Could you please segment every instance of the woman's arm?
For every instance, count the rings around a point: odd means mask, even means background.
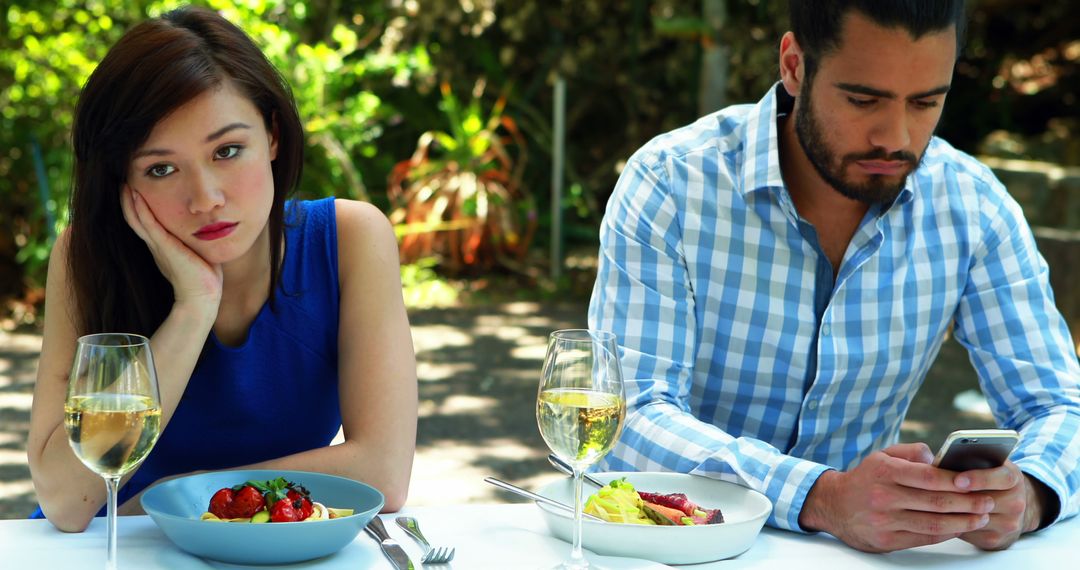
[[[70,235],[65,230],[57,239],[50,257],[46,285],[44,333],[33,400],[27,449],[30,471],[39,503],[47,518],[59,529],[68,532],[84,530],[94,513],[104,502],[106,494],[103,479],[85,467],[76,457],[69,446],[63,424],[63,409],[71,363],[74,357],[77,334],[72,315],[73,296],[67,274],[67,263]]]
[[[368,483],[380,490],[386,497],[385,511],[396,511],[404,505],[407,495],[415,447],[417,412],[417,384],[412,340],[401,291],[397,243],[390,224],[379,210],[369,204],[339,199],[336,203],[340,292],[339,357],[339,394],[345,442],[238,468],[243,469],[269,469],[314,471],[343,476]],[[135,509],[137,501],[131,500],[128,506]]]
[[[58,529],[69,532],[81,532],[106,501],[104,480],[83,465],[71,450],[63,424],[63,406],[78,334],[70,277],[67,272],[70,234],[66,230],[58,239],[51,255],[47,280],[45,327],[33,402],[28,448],[28,459],[38,500],[44,514]],[[145,203],[133,201],[132,193],[126,191],[123,199],[126,218],[138,235],[150,245],[160,268],[168,255],[174,273],[168,276],[176,289],[178,283],[196,282],[206,294],[199,296],[177,297],[169,315],[151,338],[162,404],[161,427],[165,429],[179,402],[216,316],[221,288],[220,269],[209,266],[161,228]]]
[[[398,246],[392,227],[382,212],[370,204],[344,200],[336,200],[341,301],[339,335],[339,386],[345,443],[351,449],[346,462],[353,477],[368,482],[382,491],[386,497],[385,511],[396,511],[404,505],[407,497],[416,442],[418,393],[414,347],[401,289]]]

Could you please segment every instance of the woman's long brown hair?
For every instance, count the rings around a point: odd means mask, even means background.
[[[173,288],[157,267],[147,246],[129,227],[122,214],[120,198],[132,154],[145,142],[154,126],[174,109],[228,80],[256,105],[269,132],[277,132],[278,152],[272,164],[274,195],[269,222],[271,273],[269,287],[271,307],[279,278],[286,198],[298,185],[303,161],[303,131],[289,85],[244,32],[213,11],[188,6],[134,26],[113,46],[87,81],[77,104],[73,132],[75,163],[70,209],[69,279],[74,293],[74,318],[79,335],[100,332],[132,332],[151,336],[166,318],[173,303]]]

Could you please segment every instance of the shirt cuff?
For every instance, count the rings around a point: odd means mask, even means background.
[[[809,461],[797,460],[799,464],[795,468],[778,495],[771,492],[766,492],[774,502],[773,512],[768,522],[772,526],[780,529],[809,534],[813,532],[803,529],[799,523],[799,518],[806,499],[810,490],[823,473],[834,468]]]
[[[1025,475],[1029,476],[1041,483],[1051,492],[1049,504],[1042,506],[1046,508],[1042,514],[1040,524],[1036,530],[1041,530],[1053,524],[1061,518],[1067,494],[1064,481],[1060,481],[1058,477],[1055,477],[1053,472],[1048,472],[1042,463],[1033,459],[1023,458],[1018,461],[1017,465]]]

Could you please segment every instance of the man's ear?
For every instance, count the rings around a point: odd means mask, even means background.
[[[272,116],[271,123],[268,135],[269,139],[269,153],[271,162],[277,158],[278,147],[279,132],[278,123],[278,117],[276,111]]]
[[[783,35],[780,45],[779,61],[781,80],[786,91],[793,97],[797,97],[800,93],[801,85],[805,77],[805,63],[803,51],[793,32],[789,31]]]

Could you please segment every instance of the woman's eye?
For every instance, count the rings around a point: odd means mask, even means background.
[[[240,154],[242,147],[239,145],[228,145],[215,150],[215,159],[230,159],[235,157]]]
[[[174,166],[167,164],[156,164],[149,167],[146,171],[146,175],[155,178],[161,178],[167,176],[176,170]]]

